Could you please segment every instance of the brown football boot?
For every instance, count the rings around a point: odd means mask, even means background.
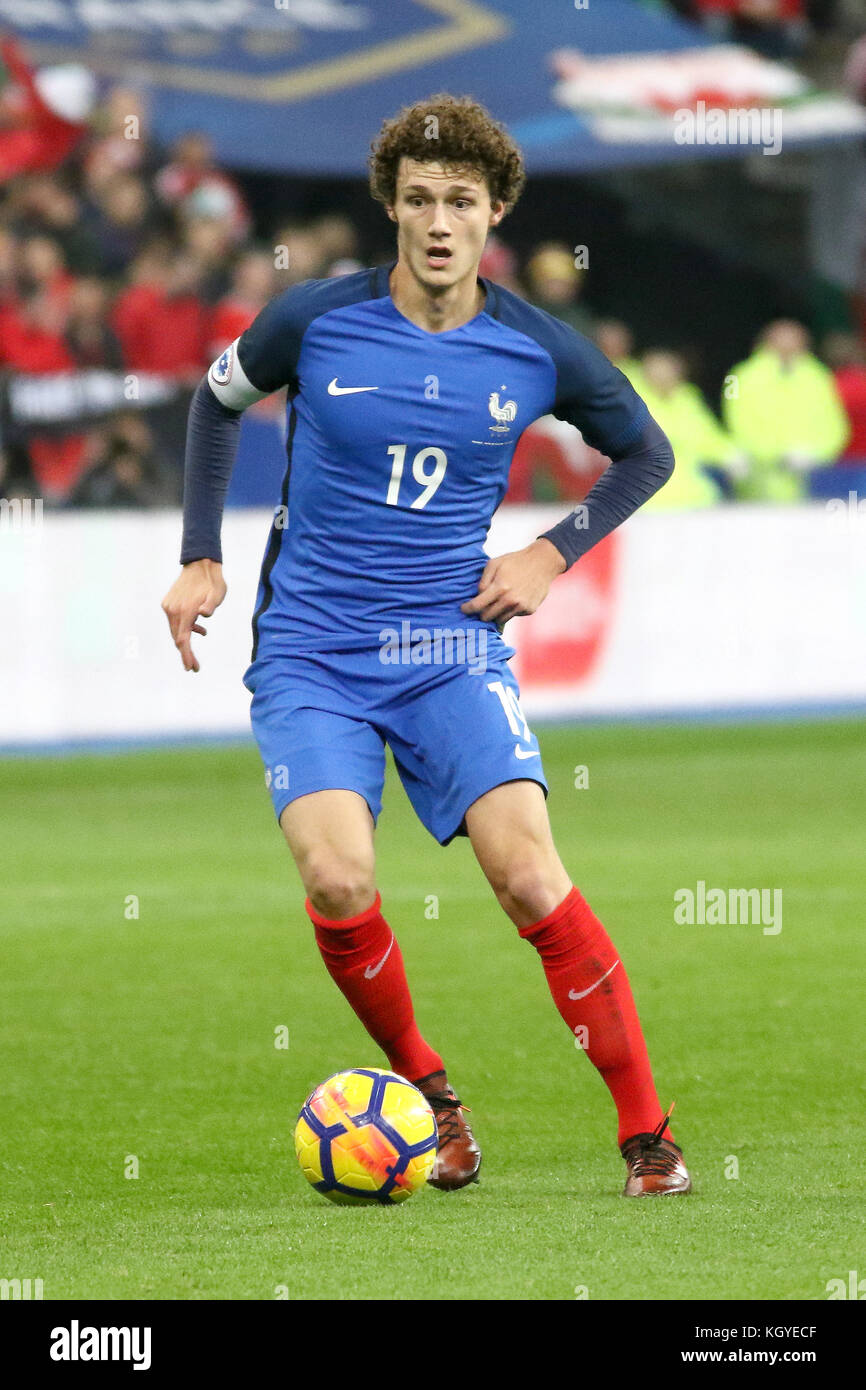
[[[438,1150],[436,1160],[428,1183],[441,1190],[454,1191],[479,1180],[481,1151],[463,1114],[464,1107],[450,1086],[445,1071],[439,1071],[412,1083],[425,1095],[434,1113],[438,1132]]]
[[[620,1147],[628,1168],[628,1176],[622,1195],[629,1197],[685,1194],[691,1191],[691,1180],[679,1147],[671,1140],[661,1137],[673,1110],[673,1105],[653,1133],[640,1133],[630,1137]]]

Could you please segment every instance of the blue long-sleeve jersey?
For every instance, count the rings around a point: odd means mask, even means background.
[[[307,282],[278,295],[211,368],[207,382],[224,418],[286,384],[289,389],[288,465],[281,499],[264,557],[254,620],[254,657],[296,651],[332,651],[378,645],[380,631],[405,619],[428,626],[467,626],[459,606],[473,596],[488,558],[483,547],[493,514],[505,494],[514,447],[528,424],[550,412],[578,426],[587,441],[614,460],[636,461],[617,481],[606,475],[588,497],[590,525],[582,535],[567,519],[548,534],[570,563],[664,483],[672,465],[669,445],[631,385],[591,342],[560,321],[485,279],[486,301],[478,316],[454,330],[431,334],[400,314],[389,293],[389,265],[335,279]],[[209,506],[201,443],[192,427],[188,446],[183,561],[218,554],[219,510]]]

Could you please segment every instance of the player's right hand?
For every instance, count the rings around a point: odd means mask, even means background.
[[[185,670],[198,672],[200,667],[191,647],[191,633],[206,635],[206,629],[196,620],[200,617],[210,617],[222,602],[227,592],[227,587],[222,575],[222,564],[209,559],[200,559],[186,564],[162,602],[162,608],[167,616],[173,640],[180,653]]]

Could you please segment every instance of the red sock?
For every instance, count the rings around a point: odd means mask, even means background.
[[[391,1069],[412,1082],[444,1069],[443,1060],[426,1043],[417,1028],[400,948],[390,928],[380,912],[381,898],[379,892],[369,909],[349,918],[331,920],[319,914],[307,898],[305,908],[314,925],[317,943],[329,973],[370,1035],[386,1054]]]
[[[654,1131],[663,1115],[653,1081],[648,1055],[628,978],[607,933],[575,886],[570,892],[554,911],[536,924],[521,929],[519,934],[533,943],[540,954],[547,981],[558,1010],[605,1081],[618,1108],[618,1143],[637,1133]],[[673,1139],[666,1127],[663,1137]]]

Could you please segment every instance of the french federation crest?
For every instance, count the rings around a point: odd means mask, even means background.
[[[233,344],[231,344],[213,365],[211,372],[214,381],[220,385],[227,385],[231,379],[233,366]]]
[[[516,418],[517,404],[513,399],[507,400],[500,405],[499,392],[490,393],[488,405],[489,411],[496,423],[490,427],[492,432],[501,433],[508,433],[510,425]]]

